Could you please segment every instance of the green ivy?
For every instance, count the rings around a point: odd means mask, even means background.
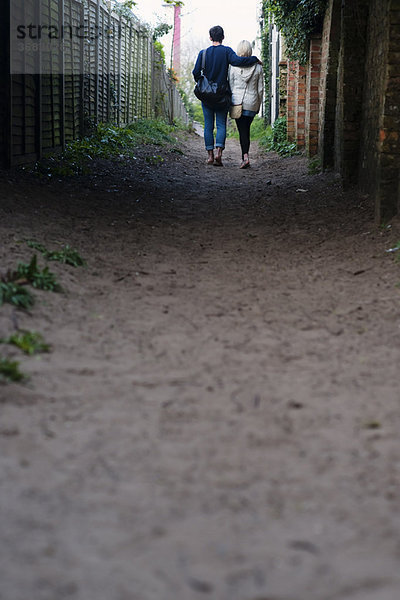
[[[301,64],[305,64],[307,60],[308,41],[313,34],[321,33],[324,16],[328,4],[328,0],[262,0],[262,6],[265,23],[266,28],[272,20],[280,31],[281,31],[285,39],[288,56],[291,60],[298,60]]]

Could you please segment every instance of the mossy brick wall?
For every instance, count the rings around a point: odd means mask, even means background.
[[[391,0],[389,14],[389,24],[387,32],[389,42],[386,69],[386,82],[381,123],[379,133],[380,155],[380,177],[377,201],[377,220],[382,221],[389,219],[400,211],[400,206],[400,110],[400,0]]]
[[[360,187],[375,199],[376,217],[377,222],[387,221],[399,212],[400,143],[400,0],[371,0],[368,26],[366,68],[365,73],[363,125],[362,130],[360,164]]]
[[[335,168],[342,176],[344,184],[355,183],[358,179],[359,161],[363,106],[364,80],[364,70],[366,51],[366,40],[369,0],[346,1],[342,3],[340,47],[338,65],[337,98],[335,120]]]
[[[385,90],[387,77],[387,66],[389,47],[389,0],[371,0],[367,37],[367,52],[365,66],[365,75],[363,117],[360,158],[360,187],[373,196],[379,194],[381,166],[381,147],[380,132],[383,126],[383,114]]]

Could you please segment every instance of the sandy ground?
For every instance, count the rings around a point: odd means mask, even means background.
[[[334,174],[309,175],[303,157],[287,159],[254,153],[252,169],[240,171],[237,141],[228,142],[224,168],[206,167],[202,139],[194,135],[183,140],[184,156],[157,148],[143,148],[129,164],[96,164],[90,175],[64,181],[41,182],[28,175],[2,174],[0,193],[0,254],[2,272],[33,255],[23,240],[33,239],[52,249],[65,242],[77,248],[89,263],[85,270],[49,263],[66,290],[62,295],[36,291],[36,306],[27,314],[6,305],[0,308],[0,335],[8,335],[17,327],[40,331],[54,348],[51,354],[30,358],[3,344],[0,353],[18,357],[29,383],[0,385],[0,600],[398,600],[400,596],[400,447],[399,443],[400,265],[386,250],[400,240],[400,227],[376,228],[369,200],[352,190],[343,192]]]

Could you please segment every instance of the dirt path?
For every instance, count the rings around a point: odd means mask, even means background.
[[[400,240],[399,224],[378,231],[368,201],[351,192],[344,194],[333,175],[308,176],[305,159],[257,155],[249,171],[239,171],[237,142],[229,141],[224,169],[206,167],[202,140],[194,135],[185,139],[184,156],[146,147],[130,165],[99,165],[91,175],[74,181],[41,183],[7,174],[1,184],[0,229],[2,271],[33,253],[21,240],[34,239],[53,249],[61,242],[77,247],[88,262],[87,270],[50,263],[66,290],[64,295],[36,292],[38,300],[30,316],[15,312],[7,305],[0,309],[0,335],[9,334],[15,325],[41,331],[54,348],[52,354],[20,360],[31,381],[25,385],[0,386],[0,481],[1,491],[0,600],[298,600],[397,600],[400,596],[399,438],[400,265],[384,251]]]

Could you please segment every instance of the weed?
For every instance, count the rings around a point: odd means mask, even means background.
[[[382,232],[391,229],[391,225],[386,222],[387,221],[382,221],[379,226],[379,228]]]
[[[21,263],[18,264],[16,275],[19,280],[25,280],[37,289],[56,292],[61,292],[61,287],[57,281],[54,273],[53,273],[46,267],[41,270],[37,265],[37,256],[34,254],[29,264]]]
[[[0,307],[3,303],[7,302],[19,308],[27,309],[31,307],[34,303],[34,299],[31,293],[25,288],[21,285],[15,282],[11,281],[0,281]]]
[[[23,381],[26,377],[19,369],[19,363],[16,361],[12,361],[7,358],[2,357],[0,360],[0,382],[8,382],[6,381],[16,382]]]
[[[317,157],[313,157],[315,158],[310,159],[308,165],[308,171],[310,175],[315,175],[321,173],[322,169],[321,162],[319,158]]]
[[[398,253],[396,256],[396,261],[400,261],[400,239],[395,246],[385,251],[388,253]]]
[[[162,156],[158,155],[154,155],[150,156],[147,156],[145,159],[148,164],[155,165],[160,165],[164,162],[164,158]]]
[[[31,240],[26,242],[28,246],[39,251],[43,254],[44,258],[50,261],[55,261],[75,267],[82,266],[86,266],[86,262],[80,255],[77,250],[73,249],[68,245],[64,246],[61,250],[55,251],[49,251],[41,244]]]
[[[5,339],[1,339],[0,343],[5,343],[14,345],[20,349],[25,353],[29,355],[33,355],[40,352],[50,352],[50,347],[44,340],[41,334],[36,332],[26,331],[21,331],[16,333]]]
[[[28,240],[27,243],[28,247],[35,249],[43,253],[43,254],[47,253],[47,250],[43,245],[32,240]]]

